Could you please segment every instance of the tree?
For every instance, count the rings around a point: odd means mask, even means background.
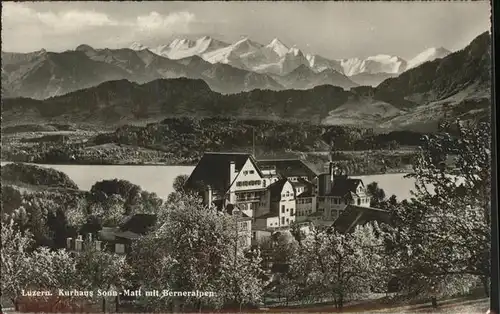
[[[366,186],[368,194],[371,196],[370,206],[372,207],[379,208],[381,203],[385,200],[386,196],[385,191],[379,187],[378,182],[372,182]]]
[[[18,303],[21,291],[33,283],[33,278],[31,275],[31,269],[29,253],[33,240],[32,236],[27,232],[23,234],[16,228],[13,219],[8,222],[2,223],[1,238],[2,249],[0,250],[1,262],[1,287],[2,295],[7,297],[13,302],[16,312],[18,309]]]
[[[131,211],[131,207],[137,204],[139,200],[140,196],[141,188],[137,185],[136,185],[126,180],[113,179],[115,180],[104,180],[97,182],[92,186],[90,191],[94,195],[96,199],[100,200],[104,199],[113,195],[120,196],[124,201],[125,206],[127,211]]]
[[[178,175],[174,180],[173,185],[174,191],[179,192],[185,191],[184,190],[184,186],[189,177],[189,175]]]
[[[40,290],[73,289],[81,288],[78,279],[78,272],[76,268],[76,260],[71,256],[70,252],[64,249],[52,250],[46,247],[39,247],[29,255],[28,259],[32,269],[30,276],[33,280],[33,286]]]
[[[178,309],[181,303],[184,310],[197,310],[203,307],[218,308],[231,301],[244,303],[259,297],[259,292],[262,288],[260,281],[256,279],[258,269],[254,266],[260,264],[258,256],[251,258],[243,253],[243,248],[237,244],[238,239],[234,217],[203,206],[201,200],[195,196],[178,194],[171,202],[167,202],[159,218],[157,229],[133,243],[130,259],[135,273],[142,274],[134,278],[137,284],[146,289],[169,289],[173,291],[212,291],[217,292],[216,298],[203,298],[187,297],[181,301],[179,297],[151,298],[145,298],[141,300],[145,309],[152,310]]]
[[[76,281],[83,290],[94,290],[99,289],[107,291],[112,288],[119,289],[123,289],[127,284],[127,277],[130,271],[124,255],[120,255],[96,249],[91,242],[87,242],[83,251],[78,253],[75,258],[75,267],[78,273],[77,279]],[[106,308],[106,300],[103,296],[103,312]]]
[[[357,226],[353,233],[341,234],[334,230],[313,229],[307,236],[292,259],[290,280],[297,286],[298,298],[313,295],[320,299],[333,297],[338,308],[343,308],[346,300],[360,294],[383,288],[387,273],[385,266],[384,257],[383,239],[376,236],[375,231],[376,226],[368,225],[364,226]]]
[[[1,196],[2,208],[2,215],[9,214],[13,212],[13,211],[21,206],[22,202],[22,195],[21,193],[18,189],[11,186],[2,184],[1,188],[2,198]]]
[[[456,125],[448,125],[437,135],[424,138],[421,155],[416,161],[413,172],[408,176],[416,179],[414,198],[409,202],[402,203],[393,210],[395,225],[389,235],[389,241],[392,247],[392,256],[397,258],[399,266],[399,276],[405,280],[409,290],[415,292],[424,286],[434,297],[451,289],[449,283],[472,285],[471,277],[480,279],[484,286],[485,294],[489,294],[490,262],[490,235],[491,151],[490,124],[467,125],[457,121]],[[452,126],[456,128],[452,136],[448,131]],[[452,167],[446,165],[453,156]],[[444,287],[440,292],[436,287]],[[451,169],[456,175],[450,174]]]
[[[121,196],[116,194],[109,195],[99,202],[95,202],[91,204],[91,211],[93,216],[98,217],[103,226],[118,226],[124,218],[126,214],[125,204],[125,200]]]
[[[104,203],[111,198],[116,200],[120,199],[122,204],[124,214],[131,215],[138,213],[156,213],[159,208],[161,207],[162,201],[155,193],[151,193],[143,190],[138,186],[126,180],[121,180],[116,179],[112,180],[105,180],[97,182],[91,187],[92,199],[94,203]]]

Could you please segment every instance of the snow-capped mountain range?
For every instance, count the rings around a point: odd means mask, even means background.
[[[346,76],[359,85],[377,85],[387,78],[396,76],[407,70],[429,61],[444,57],[452,52],[442,47],[426,49],[411,60],[405,60],[398,56],[383,54],[362,58],[350,58],[334,60],[310,53],[305,53],[297,47],[289,47],[275,37],[269,44],[264,45],[245,37],[231,44],[206,36],[195,40],[185,39],[175,39],[168,44],[155,47],[147,47],[139,43],[133,43],[129,48],[137,51],[147,49],[156,54],[175,60],[190,57],[195,55],[213,64],[218,63],[227,64],[245,70],[265,74],[284,76],[289,74],[302,65],[309,67],[312,71],[319,73],[329,69]]]

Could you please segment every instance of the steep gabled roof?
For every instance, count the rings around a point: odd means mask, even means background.
[[[279,217],[279,214],[275,212],[271,212],[255,217],[257,219],[261,219],[274,218]]]
[[[390,223],[390,213],[385,210],[375,208],[358,206],[354,205],[348,205],[342,212],[338,218],[334,221],[333,225],[335,229],[342,233],[346,233],[351,231],[358,225],[363,225],[368,222],[373,221],[381,222],[386,223]]]
[[[235,161],[235,170],[240,171],[247,160],[250,159],[256,168],[256,171],[262,176],[261,170],[257,167],[257,163],[251,154],[245,153],[215,153],[211,152],[209,153],[205,153],[202,157],[186,182],[186,188],[197,188],[197,184],[203,183],[205,185],[210,185],[212,189],[225,193],[233,182],[230,182],[230,175],[229,171],[231,162]]]
[[[258,162],[259,166],[266,167],[275,167],[277,173],[283,177],[302,176],[306,176],[312,179],[318,174],[313,170],[301,160],[297,159],[275,159],[273,160],[259,160]]]
[[[352,196],[351,192],[357,196],[357,187],[364,182],[360,179],[350,178],[346,176],[335,176],[331,191],[325,191],[325,196],[335,196],[339,197]],[[321,176],[326,175],[330,176],[328,174],[321,174]]]
[[[288,180],[286,179],[281,179],[273,183],[268,187],[270,192],[270,197],[271,201],[280,201],[283,188],[286,182],[288,182]]]
[[[115,237],[120,238],[126,239],[128,240],[132,240],[140,238],[141,235],[137,233],[130,231],[126,231],[122,232],[117,232],[115,233]]]
[[[135,214],[126,220],[120,227],[120,232],[126,232],[130,231],[136,234],[144,234],[148,232],[156,223],[157,219],[157,215],[147,214]]]
[[[312,190],[308,189],[306,189],[306,190],[298,195],[297,198],[305,198],[312,197]]]

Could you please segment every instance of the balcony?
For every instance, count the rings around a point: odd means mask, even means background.
[[[239,196],[237,194],[236,198],[236,201],[239,202],[260,202],[261,198],[260,196],[249,196],[243,197],[245,196]]]
[[[261,193],[257,192],[247,192],[243,193],[236,193],[236,201],[239,202],[260,202],[262,196]]]

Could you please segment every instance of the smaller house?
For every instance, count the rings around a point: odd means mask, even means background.
[[[359,179],[351,178],[343,171],[341,170],[332,163],[330,163],[329,169],[329,173],[323,173],[318,176],[315,194],[317,195],[316,211],[323,213],[324,220],[333,221],[332,222],[338,218],[347,205],[354,205],[366,207],[369,207],[370,201],[370,197],[367,193],[363,181]]]
[[[296,208],[295,195],[294,189],[292,183],[287,178],[281,179],[273,183],[269,186],[270,200],[270,212],[255,218],[255,226],[262,229],[269,228],[276,228],[290,225],[291,223],[295,221]]]
[[[88,233],[85,240],[81,234],[75,239],[67,238],[67,249],[74,251],[81,251],[88,245],[92,245],[99,250],[104,250],[119,254],[125,254],[129,252],[133,240],[137,239],[144,235],[152,229],[156,223],[157,219],[156,215],[144,214],[137,214],[126,218],[119,227],[104,227],[97,232],[97,237],[93,237],[92,233]]]
[[[69,237],[66,240],[66,249],[73,252],[80,252],[89,247],[89,246],[93,246],[96,250],[101,250],[105,249],[105,244],[101,241],[97,239],[94,238],[91,233],[87,233],[85,238],[85,240],[83,235],[79,235],[75,238]]]
[[[239,245],[247,248],[251,246],[252,242],[252,218],[250,217],[243,211],[237,206],[230,204],[225,208],[227,213],[236,217],[237,226],[237,230],[239,238]]]
[[[369,222],[375,221],[381,223],[385,223],[389,224],[391,221],[389,212],[385,210],[368,207],[359,206],[355,205],[348,205],[346,208],[336,220],[333,224],[333,227],[341,233],[345,233],[352,232],[356,226],[360,225],[364,225]]]

